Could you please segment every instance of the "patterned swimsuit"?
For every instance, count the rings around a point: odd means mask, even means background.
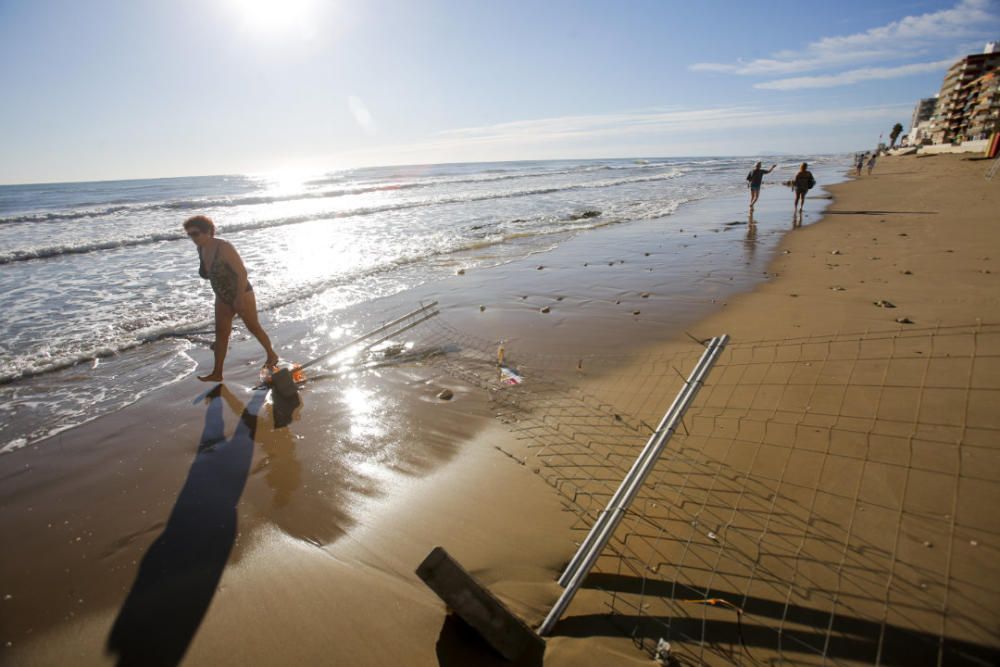
[[[199,252],[200,261],[199,274],[203,279],[209,279],[213,290],[219,300],[234,307],[237,295],[238,277],[236,271],[227,263],[220,258],[217,250],[210,269],[206,270],[200,249]],[[252,287],[248,280],[246,292],[252,292]]]

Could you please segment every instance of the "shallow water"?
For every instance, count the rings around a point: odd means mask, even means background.
[[[182,220],[193,214],[208,214],[240,252],[248,268],[265,325],[277,340],[302,330],[302,322],[349,323],[373,301],[451,276],[458,270],[498,265],[554,249],[572,237],[605,227],[670,219],[680,207],[744,192],[748,160],[740,158],[520,162],[373,168],[293,177],[231,176],[0,187],[0,403],[0,451],[6,452],[132,403],[151,391],[191,374],[196,365],[187,351],[211,338],[212,295],[206,281],[198,279],[196,251],[181,229]],[[798,156],[785,159],[769,183],[790,177],[799,161],[807,158],[816,173],[835,173],[846,167],[849,156]],[[691,260],[666,271],[676,270],[680,280],[690,262],[712,263],[711,257],[690,253]]]

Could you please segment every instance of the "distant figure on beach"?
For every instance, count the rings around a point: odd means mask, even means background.
[[[856,162],[856,176],[860,176],[862,174],[862,170],[865,161],[866,153],[858,154]]]
[[[202,278],[210,280],[215,296],[215,320],[214,367],[209,375],[198,376],[199,380],[207,382],[221,382],[223,378],[223,366],[227,351],[234,316],[239,315],[249,330],[258,340],[266,352],[266,368],[277,364],[279,358],[272,347],[270,339],[259,323],[255,296],[240,255],[229,242],[215,237],[215,226],[212,220],[205,216],[195,216],[185,221],[182,226],[197,247],[200,261],[199,274]]]
[[[870,176],[876,164],[877,156],[877,152],[872,154],[867,163],[867,172]]]
[[[804,201],[807,193],[816,183],[815,179],[808,169],[808,164],[803,162],[792,183],[795,194],[795,197],[793,209],[797,210],[801,212],[804,206]]]
[[[754,207],[759,195],[762,184],[762,179],[764,174],[770,173],[776,168],[776,164],[766,170],[762,168],[762,162],[758,161],[753,168],[748,174],[746,179],[750,189],[750,211],[753,211]]]

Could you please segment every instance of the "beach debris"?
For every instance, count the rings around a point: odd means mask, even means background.
[[[988,269],[983,269],[982,268],[981,273],[985,274],[989,274],[992,272]]]
[[[564,298],[564,296],[557,296],[556,299],[558,301],[562,301]]]
[[[790,293],[789,296],[795,298],[799,296],[797,293]]]
[[[546,314],[550,312],[551,310],[552,309],[548,306],[545,306],[540,309],[540,312]]]
[[[834,286],[830,288],[833,291],[845,291],[845,288],[841,286]]]
[[[397,343],[393,344],[389,344],[381,348],[371,350],[374,352],[382,355],[383,357],[388,358],[395,357],[403,353],[406,349],[405,343]]]
[[[650,253],[645,251],[644,256],[650,256]]]
[[[638,315],[640,314],[640,310],[634,310],[632,314],[634,315]]]
[[[515,370],[505,366],[500,367],[500,376],[499,378],[500,384],[508,386],[518,385],[523,382],[523,377]]]
[[[880,260],[881,258],[877,256],[873,256],[869,258],[872,260]]]
[[[707,534],[708,538],[714,541],[718,541],[719,539],[718,535],[714,532],[710,530]]]
[[[524,658],[520,664],[541,664],[541,657],[545,650],[545,641],[442,548],[438,546],[433,549],[416,569],[416,574],[441,600],[449,611],[453,612],[500,656],[511,663]]]
[[[912,271],[908,270],[905,270],[901,272],[903,275],[912,275]]]
[[[906,233],[899,233],[898,235],[902,237],[905,237],[909,235]]]
[[[617,305],[618,305],[622,302],[620,300],[616,300],[615,303]]]
[[[879,307],[884,308],[895,308],[895,305],[888,301],[883,299],[878,300],[873,302],[873,304]]]
[[[536,270],[543,270],[544,266],[543,265],[539,265]]]
[[[613,261],[608,263],[609,266],[613,266],[614,264],[614,262]]]
[[[582,359],[578,359],[577,367],[577,371],[582,371],[583,369],[583,359],[581,358]]]
[[[896,322],[902,324],[913,324],[914,322],[910,319],[906,317],[900,317],[895,319]]]
[[[926,548],[932,548],[933,546],[932,542],[926,540],[922,542],[922,545]]]
[[[502,341],[500,341],[497,352],[498,366],[503,366],[504,361],[505,351]]]
[[[661,665],[669,665],[672,661],[671,650],[671,646],[669,642],[662,638],[659,638],[657,644],[654,655],[654,659]]]
[[[589,264],[586,261],[583,265],[584,267],[588,267]]]
[[[974,547],[978,546],[978,541],[974,539],[973,539],[971,540],[970,540],[969,544]]]
[[[791,254],[791,251],[786,249],[787,250],[783,250],[782,254],[786,255]]]
[[[479,307],[480,312],[486,311],[484,310],[486,309],[485,305],[482,305],[482,303]]]
[[[465,273],[465,269],[460,268],[457,272],[457,275],[464,275]]]
[[[839,255],[842,253],[838,250],[836,249],[830,252],[831,255]]]
[[[649,298],[650,294],[647,292],[641,294],[641,298]]]
[[[447,401],[452,399],[454,395],[452,391],[446,388],[442,390],[437,394],[437,398],[441,400]]]

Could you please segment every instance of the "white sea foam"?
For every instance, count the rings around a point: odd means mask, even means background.
[[[179,226],[186,216],[202,212],[215,218],[222,236],[234,242],[247,265],[260,308],[271,323],[282,326],[303,318],[325,316],[358,302],[401,291],[453,272],[454,263],[490,265],[545,251],[573,236],[601,227],[670,216],[684,202],[739,192],[751,159],[646,159],[637,160],[560,161],[372,168],[318,175],[286,188],[266,178],[242,176],[0,187],[0,388],[0,452],[13,451],[55,432],[122,406],[151,390],[190,372],[193,363],[183,353],[187,335],[201,342],[211,338],[212,296],[208,284],[197,277],[197,253]]]

